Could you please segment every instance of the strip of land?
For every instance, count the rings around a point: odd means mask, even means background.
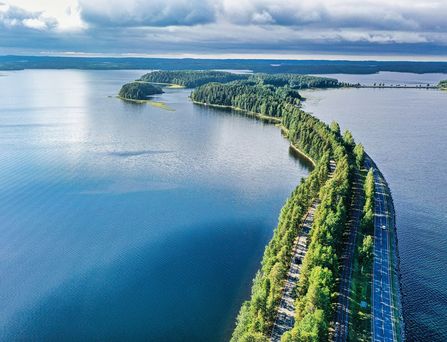
[[[320,202],[317,198],[312,204],[305,216],[302,223],[298,229],[299,229],[298,237],[294,241],[293,253],[279,306],[277,310],[277,316],[272,331],[270,340],[273,342],[280,342],[285,332],[289,331],[293,328],[295,320],[294,318],[295,314],[296,288],[298,284],[300,272],[304,258],[308,249],[308,237],[311,231],[315,212]],[[332,178],[336,165],[334,161],[330,161],[330,169],[329,178]]]

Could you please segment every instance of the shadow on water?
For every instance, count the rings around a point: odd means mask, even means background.
[[[296,149],[291,146],[289,146],[289,155],[298,161],[299,165],[308,169],[311,171],[314,169],[314,165],[313,164],[308,157],[303,154]]]
[[[57,341],[101,340],[164,341],[226,341],[234,323],[232,316],[240,304],[235,298],[242,288],[233,286],[239,275],[234,271],[242,266],[250,274],[257,263],[249,258],[251,248],[261,248],[264,242],[257,229],[265,223],[256,220],[240,222],[245,228],[242,233],[233,229],[235,222],[219,220],[213,223],[191,228],[186,226],[177,233],[168,234],[158,241],[142,243],[123,253],[110,263],[93,268],[70,279],[53,290],[32,308],[28,308],[14,317],[8,330],[15,335],[0,335],[1,339],[9,340],[28,339],[31,335],[35,340]],[[223,275],[224,279],[218,283],[214,280]],[[210,297],[204,297],[203,292],[209,293]],[[88,297],[79,296],[88,292]],[[218,308],[226,307],[223,312]]]

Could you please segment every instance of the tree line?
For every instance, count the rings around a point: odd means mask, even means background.
[[[288,87],[294,89],[321,88],[339,87],[343,85],[336,79],[331,78],[296,74],[274,74],[256,73],[238,74],[221,71],[201,71],[185,70],[183,71],[156,71],[145,74],[138,80],[142,81],[155,83],[176,84],[189,88],[193,88],[213,82],[224,83],[240,80],[247,80],[258,84],[271,85],[278,87]]]
[[[361,224],[361,231],[364,237],[359,252],[362,269],[367,269],[371,267],[372,259],[372,255],[373,239],[372,235],[374,232],[374,200],[375,190],[374,175],[373,170],[371,167],[368,172],[366,177],[364,186],[365,202],[362,213]]]
[[[277,87],[281,87],[288,86],[293,89],[321,88],[327,88],[340,87],[341,85],[338,80],[333,78],[321,77],[307,75],[293,74],[289,74],[284,73],[280,74],[255,74],[251,75],[249,79],[265,84],[273,85]]]
[[[145,74],[140,79],[140,81],[181,85],[188,88],[194,88],[207,83],[214,82],[225,83],[237,80],[247,79],[247,75],[218,71],[198,71],[187,70],[183,71],[156,71]]]
[[[278,88],[268,85],[258,84],[251,81],[236,81],[227,84],[215,83],[210,83],[197,88],[192,92],[191,97],[192,101],[209,104],[225,106],[253,113],[278,117],[282,117],[282,107],[284,102],[295,104],[299,104],[301,97],[297,91],[289,88]]]

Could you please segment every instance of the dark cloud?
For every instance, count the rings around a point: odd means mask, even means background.
[[[309,54],[342,54],[379,55],[398,54],[447,56],[447,1],[433,0],[299,0],[99,0],[78,0],[80,15],[85,26],[76,31],[58,29],[57,18],[51,19],[38,12],[28,12],[16,6],[9,6],[7,10],[0,10],[0,51],[22,51],[26,49],[45,51],[74,51],[113,54],[129,53],[142,54],[218,54],[222,53]]]
[[[151,0],[128,0],[124,2],[115,0],[98,0],[94,1],[88,0],[80,0],[81,12],[82,17],[86,22],[95,26],[125,26],[129,27],[148,26],[163,26],[193,25],[213,22],[215,19],[215,13],[212,1],[202,0],[171,0],[167,1]]]

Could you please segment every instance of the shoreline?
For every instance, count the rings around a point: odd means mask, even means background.
[[[117,98],[123,101],[132,103],[137,104],[148,104],[154,107],[162,109],[169,111],[174,111],[176,110],[172,108],[167,105],[163,102],[159,101],[147,100],[131,99],[122,97],[123,96],[116,95],[116,99]]]
[[[281,119],[276,117],[266,115],[258,113],[248,111],[238,107],[221,105],[211,104],[201,102],[190,99],[195,104],[209,107],[213,108],[217,108],[231,110],[244,113],[247,115],[245,116],[255,117],[255,118],[268,123],[272,123],[281,124]]]
[[[181,84],[170,83],[156,82],[152,82],[141,80],[136,80],[135,82],[151,84],[164,86],[165,88],[172,89],[186,89],[186,86],[180,85]]]
[[[289,130],[283,126],[281,124],[280,126],[281,132],[286,138],[290,143],[290,148],[300,155],[302,157],[308,161],[312,164],[313,168],[315,168],[317,164],[317,162],[315,161],[308,155],[291,142],[288,136],[288,134]]]
[[[195,104],[220,109],[232,110],[243,113],[249,117],[253,117],[264,122],[271,124],[275,124],[275,126],[279,127],[281,132],[285,137],[289,143],[289,148],[295,152],[301,157],[312,164],[312,169],[316,168],[316,162],[308,155],[292,143],[288,137],[288,130],[283,126],[280,118],[270,116],[248,111],[237,107],[211,104],[209,104],[197,101],[190,99]]]
[[[389,238],[388,245],[389,249],[388,254],[390,258],[390,268],[388,271],[390,276],[391,300],[393,304],[393,310],[391,314],[394,326],[394,330],[397,336],[396,337],[398,341],[405,341],[405,320],[403,315],[402,300],[402,284],[400,266],[401,261],[400,258],[397,232],[396,217],[396,213],[391,190],[383,174],[371,157],[365,152],[365,160],[367,160],[373,169],[377,172],[378,176],[382,181],[384,185],[385,194],[389,199],[389,204],[387,208],[389,210],[391,221],[391,226],[389,230]],[[372,290],[374,290],[374,278],[372,278]],[[374,312],[372,307],[371,313],[374,317]],[[373,307],[373,302],[371,304]]]

